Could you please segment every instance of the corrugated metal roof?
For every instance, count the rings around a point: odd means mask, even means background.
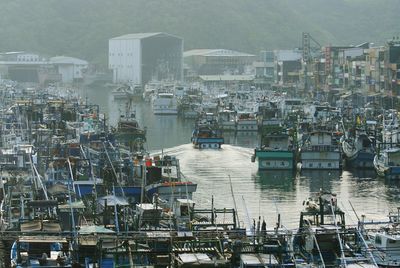
[[[55,56],[57,57],[53,57],[48,60],[52,63],[67,64],[74,64],[87,65],[88,63],[87,61],[72,57],[64,56]]]
[[[184,57],[193,56],[231,56],[244,57],[242,56],[251,57],[255,57],[255,55],[241,52],[236,51],[232,50],[222,49],[195,49],[193,50],[185,51],[184,53]]]
[[[128,40],[139,39],[143,39],[160,35],[172,37],[180,39],[183,39],[180,37],[169,34],[161,32],[156,32],[154,33],[138,33],[128,34],[112,38],[109,40]]]

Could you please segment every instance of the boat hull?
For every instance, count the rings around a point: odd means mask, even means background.
[[[258,166],[259,170],[292,170],[294,167],[294,159],[295,159],[293,151],[278,151],[264,150],[260,150],[256,149],[255,152],[255,156],[258,160]]]
[[[370,152],[360,151],[352,157],[346,157],[345,155],[345,161],[346,167],[351,168],[363,168],[373,169],[374,167],[373,161],[374,159],[374,153]]]
[[[340,169],[341,167],[341,161],[340,152],[338,151],[303,151],[300,156],[301,158],[301,170],[308,169],[324,170],[335,169]]]
[[[176,109],[168,109],[164,108],[162,109],[154,108],[153,111],[154,114],[157,115],[176,115],[178,114],[178,110]]]
[[[204,149],[210,148],[217,149],[222,147],[220,146],[224,143],[224,139],[215,137],[216,138],[200,138],[194,137],[196,138],[192,138],[192,142],[195,147],[195,148]]]
[[[381,161],[379,160],[378,156],[375,156],[373,163],[375,170],[379,176],[389,179],[400,179],[400,166],[391,166],[387,165]]]

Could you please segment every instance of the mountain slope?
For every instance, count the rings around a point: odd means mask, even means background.
[[[35,51],[52,55],[67,55],[76,56],[103,65],[107,64],[107,50],[109,38],[128,33],[143,32],[166,32],[184,37],[185,49],[198,48],[227,48],[256,53],[263,49],[291,48],[301,46],[301,33],[307,31],[322,44],[354,44],[366,41],[378,43],[399,34],[398,16],[400,8],[397,0],[246,0],[117,0],[113,1],[99,0],[28,0],[0,1],[0,51],[19,50]]]

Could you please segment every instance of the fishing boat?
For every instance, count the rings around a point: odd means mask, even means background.
[[[10,255],[11,259],[11,267],[72,267],[72,260],[68,251],[69,245],[67,239],[61,236],[41,235],[28,235],[26,236],[19,236],[12,246]]]
[[[379,144],[378,151],[374,158],[373,163],[376,171],[378,175],[386,178],[395,179],[400,178],[400,148],[396,146],[395,148],[392,143],[388,148],[384,148],[383,144]]]
[[[212,113],[206,113],[196,122],[195,127],[192,133],[191,141],[195,148],[203,149],[208,148],[221,148],[221,146],[224,142],[224,139],[214,116]]]
[[[236,112],[232,110],[226,109],[224,109],[218,112],[218,124],[223,131],[235,131],[236,129],[236,119],[235,121]]]
[[[345,162],[346,160],[346,167],[355,168],[374,168],[373,161],[375,154],[374,139],[365,133],[358,133],[355,137],[344,139],[342,139],[341,144],[342,150],[344,157]]]
[[[114,100],[125,100],[131,98],[134,94],[134,88],[131,86],[126,84],[126,85],[119,86],[112,90],[111,95],[112,95]]]
[[[144,144],[146,141],[146,129],[142,129],[139,125],[139,123],[136,118],[136,114],[132,107],[132,103],[133,102],[129,101],[126,108],[125,115],[120,115],[116,128],[114,130],[115,138],[123,144],[126,144],[131,151],[140,151],[144,149]]]
[[[153,159],[149,158],[146,161],[146,171],[148,175],[146,178],[146,184],[145,189],[148,200],[153,200],[153,196],[156,195],[163,202],[167,204],[173,204],[178,199],[193,199],[193,194],[197,188],[197,184],[183,179],[180,169],[179,159],[173,156],[165,155],[161,157],[155,156]]]
[[[326,130],[318,130],[318,129],[303,135],[301,148],[300,151],[300,162],[298,166],[299,170],[314,169],[341,169],[341,155],[339,147],[336,143],[334,135],[332,131]]]
[[[367,249],[367,243],[357,243],[362,240],[360,232],[352,228],[346,227],[345,217],[345,213],[339,208],[336,194],[322,190],[307,199],[303,202],[304,208],[300,214],[299,228],[293,240],[293,244],[294,256],[296,260],[305,260],[301,263],[313,264],[306,267],[377,267],[373,257]]]
[[[364,214],[359,222],[359,226],[360,232],[364,235],[365,239],[369,246],[377,264],[381,267],[400,267],[400,231],[399,227],[400,213],[400,208],[397,208],[397,212],[390,212],[387,219],[383,221],[371,220],[373,221],[366,221]],[[366,226],[373,225],[373,228],[370,229]]]
[[[195,95],[185,95],[180,99],[179,104],[179,114],[185,119],[197,119],[199,115],[201,110],[201,106],[200,101],[201,103],[201,99],[199,96]]]
[[[178,113],[178,108],[177,99],[176,99],[174,94],[173,93],[165,92],[161,92],[163,93],[158,93],[153,100],[153,113],[156,115],[177,115]]]
[[[383,118],[382,142],[377,142],[377,151],[373,161],[374,167],[378,175],[387,178],[392,179],[396,179],[400,178],[400,154],[399,137],[400,131],[399,131],[397,115],[392,115],[392,118],[387,121]]]
[[[254,112],[248,111],[237,111],[236,118],[236,130],[239,131],[258,131],[258,121],[256,117]]]
[[[294,143],[292,137],[283,128],[279,126],[275,127],[269,126],[271,127],[264,127],[261,139],[261,148],[256,148],[253,156],[252,160],[258,159],[258,164],[259,170],[292,170],[295,165],[295,150]]]
[[[371,169],[374,168],[373,161],[375,154],[375,138],[374,131],[376,127],[376,121],[367,121],[362,125],[360,116],[357,116],[355,126],[348,131],[344,131],[344,135],[341,137],[340,142],[346,167],[353,168],[367,168]]]

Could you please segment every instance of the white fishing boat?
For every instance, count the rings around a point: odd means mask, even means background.
[[[114,100],[124,100],[128,99],[132,97],[134,93],[133,87],[132,87],[128,85],[123,85],[115,88],[111,93],[113,97]]]
[[[400,131],[399,132],[397,116],[393,112],[392,117],[387,123],[383,118],[383,126],[382,137],[383,141],[377,144],[377,152],[374,158],[373,163],[376,171],[378,175],[384,177],[392,179],[396,178],[396,179],[400,178],[400,148],[398,144]]]
[[[300,150],[300,162],[299,168],[303,170],[308,169],[341,169],[341,156],[340,151],[338,146],[334,144],[333,140],[333,133],[329,131],[318,130],[309,133],[306,135]]]
[[[236,124],[235,115],[236,115],[235,111],[226,109],[225,109],[218,112],[218,124],[221,130],[228,131],[235,131],[236,129]]]
[[[177,101],[174,94],[172,93],[158,93],[155,97],[153,101],[153,113],[157,115],[177,115],[178,113],[178,108]]]
[[[254,113],[253,112],[245,111],[238,111],[236,117],[236,127],[237,131],[258,131],[258,122]]]

